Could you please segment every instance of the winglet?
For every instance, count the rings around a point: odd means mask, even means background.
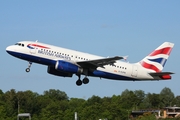
[[[123,58],[126,62],[128,57],[128,56],[124,56]]]

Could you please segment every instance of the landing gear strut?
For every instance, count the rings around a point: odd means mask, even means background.
[[[26,72],[30,72],[30,68],[32,64],[32,62],[29,62],[28,68],[26,68]]]
[[[79,86],[83,85],[82,84],[82,80],[81,82],[80,77],[82,76],[78,75],[78,80],[76,81],[76,85]]]
[[[83,84],[88,84],[89,82],[89,80],[86,76],[83,80],[80,79],[80,75],[78,75],[78,80],[76,81],[76,85],[79,86],[81,86],[83,82]]]

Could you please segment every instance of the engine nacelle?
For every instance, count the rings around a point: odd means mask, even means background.
[[[76,65],[72,63],[64,61],[58,60],[56,63],[55,68],[56,70],[64,72],[73,73],[82,73],[83,71],[83,69]]]
[[[48,66],[47,72],[50,74],[58,76],[67,77],[72,77],[73,74],[71,73],[67,73],[61,72],[57,70],[53,67]]]

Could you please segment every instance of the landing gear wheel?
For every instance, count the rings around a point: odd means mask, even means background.
[[[28,68],[27,67],[26,72],[30,72],[30,68]]]
[[[29,62],[28,69],[27,67],[25,71],[27,72],[30,72],[30,67],[31,69],[32,62]]]
[[[88,84],[89,83],[89,79],[86,77],[85,77],[82,82],[85,84]]]
[[[80,79],[76,81],[76,84],[77,86],[81,86],[82,85],[82,81]]]

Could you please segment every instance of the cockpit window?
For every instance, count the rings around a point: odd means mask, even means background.
[[[24,47],[24,44],[20,43],[19,43],[14,44],[20,46]]]

